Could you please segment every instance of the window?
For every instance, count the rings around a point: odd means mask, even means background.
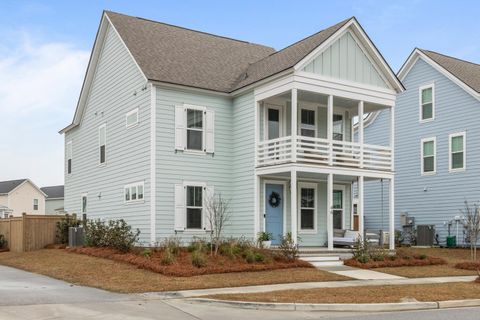
[[[433,120],[434,118],[434,88],[433,84],[426,86],[420,87],[419,91],[420,101],[420,122],[424,122],[426,121]]]
[[[203,186],[186,186],[186,229],[202,229],[203,202]]]
[[[105,124],[99,127],[99,164],[105,164],[106,160],[106,124]]]
[[[204,113],[202,110],[192,109],[187,109],[187,150],[196,150],[203,151],[203,124],[204,120],[203,117]]]
[[[37,199],[33,199],[33,210],[36,211],[38,210],[39,202],[39,200]]]
[[[435,173],[436,169],[436,163],[435,159],[436,155],[436,142],[435,138],[429,138],[425,139],[422,139],[421,146],[422,144],[422,165],[421,163],[422,170],[422,174],[431,174]]]
[[[83,214],[87,213],[87,194],[85,194],[81,196],[81,213]]]
[[[316,184],[304,184],[300,186],[300,229],[303,231],[312,231],[316,230],[315,224],[316,218],[315,219],[316,211]]]
[[[280,137],[281,133],[281,109],[278,107],[268,107],[267,112],[267,139],[275,139]]]
[[[312,137],[316,137],[316,123],[315,110],[313,109],[306,109],[302,108],[300,114],[300,134],[301,136]]]
[[[130,184],[125,186],[124,189],[124,198],[126,203],[136,202],[143,201],[144,199],[144,183],[142,182],[138,182],[136,183]]]
[[[336,229],[343,229],[343,190],[334,190],[333,193],[333,228]]]
[[[136,126],[138,123],[138,108],[135,109],[131,111],[126,114],[126,128],[130,128]]]
[[[465,170],[466,165],[465,160],[466,146],[465,131],[460,133],[450,134],[449,139],[449,148],[450,152],[449,159],[449,171],[460,171]]]
[[[339,114],[334,114],[333,117],[333,139],[339,141],[343,141],[343,115]]]
[[[71,174],[72,172],[72,141],[68,141],[70,142],[67,142],[66,149],[67,169],[67,174]]]

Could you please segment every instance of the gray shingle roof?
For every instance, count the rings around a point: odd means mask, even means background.
[[[41,189],[47,196],[47,198],[63,198],[64,196],[64,187],[63,185],[60,185],[56,186],[52,186],[42,187]]]
[[[19,179],[17,180],[1,181],[0,184],[0,194],[4,194],[8,193],[17,187],[25,181],[28,179]]]
[[[422,49],[418,49],[423,53],[435,62],[452,74],[471,88],[480,94],[480,64],[477,64],[463,60],[448,56],[435,52]]]
[[[228,93],[293,67],[307,55],[326,40],[352,18],[343,21],[302,40],[277,52],[273,48],[183,28],[162,23],[112,12],[106,10],[106,14],[118,32],[141,69],[149,80],[182,85]]]

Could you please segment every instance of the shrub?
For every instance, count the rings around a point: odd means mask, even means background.
[[[77,227],[81,225],[81,221],[77,219],[75,215],[65,215],[65,217],[60,221],[56,223],[56,242],[62,244],[68,244],[69,230],[70,227]]]
[[[204,252],[208,250],[208,247],[205,241],[201,239],[194,239],[189,245],[187,249],[189,252],[193,252],[197,251],[200,252]]]
[[[166,239],[160,244],[160,248],[164,251],[168,251],[167,250],[173,255],[176,256],[180,253],[181,249],[181,241],[179,238],[175,237],[171,237]]]
[[[255,255],[255,261],[258,262],[264,262],[266,260],[266,256],[263,254],[259,252],[256,252]]]
[[[0,249],[3,249],[7,247],[8,243],[5,237],[5,236],[0,234]]]
[[[143,257],[147,258],[151,258],[152,254],[152,251],[150,249],[146,249],[142,251],[141,254]]]
[[[168,249],[163,252],[160,263],[163,265],[169,265],[173,264],[174,260],[174,256],[170,250]]]
[[[279,247],[281,253],[286,260],[292,261],[298,258],[298,248],[294,241],[292,237],[292,235],[289,231],[285,236],[282,237],[281,243]]]
[[[256,256],[253,250],[252,249],[248,249],[244,251],[243,256],[245,259],[247,263],[254,263],[256,260]]]
[[[206,266],[207,262],[205,255],[201,252],[197,250],[196,250],[192,252],[191,259],[192,265],[198,268],[201,268]]]
[[[98,219],[99,220],[89,220],[87,223],[85,241],[87,246],[98,247],[111,247],[122,252],[127,252],[131,250],[138,239],[140,232],[138,229],[134,233],[131,228],[123,219],[117,220],[112,220],[108,221],[108,224]]]

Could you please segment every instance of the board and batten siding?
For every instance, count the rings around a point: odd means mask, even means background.
[[[232,99],[216,95],[206,94],[186,90],[156,87],[156,191],[156,234],[159,241],[168,237],[175,235],[174,225],[175,219],[175,185],[187,182],[197,182],[204,183],[208,186],[213,187],[216,194],[220,193],[225,199],[232,199],[232,171],[233,165],[232,124]],[[196,154],[175,150],[175,106],[185,104],[205,107],[215,112],[214,153]],[[176,236],[187,242],[194,237],[208,238],[208,234],[202,230],[196,231],[186,230],[177,232]],[[237,214],[232,210],[231,215]]]
[[[367,56],[359,46],[350,32],[347,32],[328,48],[306,65],[303,71],[308,72],[315,73],[323,76],[345,80],[385,88],[389,88]]]
[[[480,189],[479,185],[480,173],[480,149],[478,143],[480,139],[480,127],[478,123],[480,116],[480,102],[420,58],[411,69],[403,81],[407,90],[398,96],[396,105],[395,152],[395,206],[396,228],[400,230],[399,219],[401,212],[408,212],[409,216],[415,217],[415,224],[434,224],[441,244],[446,244],[447,227],[443,223],[461,214],[465,199],[471,203],[480,200]],[[466,131],[466,171],[449,173],[449,134]],[[435,84],[435,120],[425,123],[419,123],[419,87],[431,83]],[[421,176],[421,139],[436,137],[436,174]],[[379,215],[380,210],[378,199],[370,198],[369,194],[380,190],[380,182],[366,184],[365,199],[365,221],[370,225],[378,225],[379,221],[366,218],[373,213]],[[374,123],[365,128],[365,133],[371,140],[381,136],[380,132],[388,131],[388,111],[383,111]],[[458,242],[463,243],[462,227],[460,227],[460,238]],[[452,235],[456,233],[454,224]],[[385,194],[389,195],[387,187]]]
[[[134,228],[141,229],[140,242],[147,244],[150,239],[150,180],[150,92],[141,73],[125,47],[112,27],[108,26],[104,45],[102,49],[81,124],[65,134],[65,144],[72,140],[73,157],[71,174],[67,174],[65,160],[65,210],[69,213],[81,214],[81,194],[88,194],[87,214],[89,218],[101,218],[105,220],[123,219]],[[144,182],[144,201],[127,205],[124,201],[124,186],[136,182]],[[106,165],[99,165],[98,127],[106,123]],[[126,129],[126,113],[136,108],[139,110],[139,123],[134,127]]]

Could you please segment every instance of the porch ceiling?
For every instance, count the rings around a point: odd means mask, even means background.
[[[321,173],[316,173],[297,171],[297,180],[312,180],[327,181],[327,174]],[[359,176],[349,175],[334,175],[334,182],[356,182]],[[261,177],[274,178],[285,180],[290,180],[290,171],[280,172],[280,173],[271,174]],[[379,180],[378,178],[364,177],[364,181],[370,181]]]

